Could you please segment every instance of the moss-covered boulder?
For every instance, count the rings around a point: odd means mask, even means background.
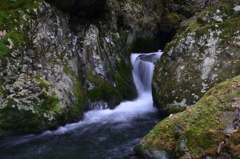
[[[192,107],[180,113],[171,115],[163,120],[147,135],[144,138],[140,143],[138,149],[138,153],[149,158],[157,158],[160,154],[166,158],[185,158],[189,159],[192,158],[196,159],[205,158],[239,158],[240,156],[239,146],[240,142],[239,135],[240,131],[239,130],[240,122],[239,118],[240,108],[240,76],[228,80],[215,86],[205,93],[205,95]]]
[[[178,112],[190,107],[200,99],[206,91],[217,83],[240,74],[239,51],[240,46],[239,17],[240,12],[238,8],[240,5],[239,1],[230,0],[223,2],[217,2],[209,7],[201,13],[197,13],[194,17],[182,23],[173,40],[165,46],[164,53],[156,65],[153,80],[153,97],[157,106],[162,108],[169,114]]]

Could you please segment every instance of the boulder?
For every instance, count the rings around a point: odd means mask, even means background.
[[[163,158],[184,158],[188,159],[195,158],[193,159],[208,158],[240,158],[239,140],[240,130],[240,121],[239,117],[240,113],[240,76],[230,79],[215,86],[205,93],[203,97],[192,107],[182,112],[170,116],[161,121],[150,133],[145,136],[138,146],[137,152],[143,156],[151,158],[159,158],[159,155],[165,154]]]
[[[239,20],[240,11],[237,9],[240,3],[234,0],[225,2],[219,2],[212,5],[202,12],[197,14],[192,18],[182,23],[172,41],[165,46],[164,53],[161,58],[156,64],[153,80],[153,98],[157,106],[165,110],[167,114],[175,113],[186,109],[194,105],[203,95],[207,90],[216,84],[230,78],[240,74],[240,64],[238,60],[240,55],[239,49],[240,47],[240,34],[239,29],[240,25]]]

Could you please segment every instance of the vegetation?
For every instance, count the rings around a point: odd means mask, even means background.
[[[9,53],[10,53],[11,48],[9,46],[10,44],[9,39],[11,40],[15,48],[17,48],[21,50],[25,48],[22,48],[23,44],[29,40],[27,36],[26,35],[27,30],[22,30],[19,25],[20,24],[27,28],[31,27],[29,26],[30,24],[25,20],[29,20],[32,18],[36,15],[33,10],[38,4],[41,0],[34,1],[30,0],[17,0],[19,1],[13,0],[0,0],[0,32],[6,32],[6,35],[1,36],[0,39],[0,59],[7,55]]]

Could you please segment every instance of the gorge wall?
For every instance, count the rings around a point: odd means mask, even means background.
[[[48,0],[46,2],[42,0],[32,1],[17,0],[12,2],[4,1],[3,7],[0,8],[0,72],[1,76],[0,81],[0,135],[4,135],[24,133],[32,133],[39,132],[46,129],[53,128],[64,123],[79,120],[84,110],[103,108],[112,108],[118,104],[123,100],[129,100],[133,99],[138,95],[134,86],[131,73],[130,52],[134,50],[137,51],[141,48],[145,48],[145,51],[156,51],[159,47],[157,42],[158,24],[159,17],[161,17],[163,4],[160,0],[150,1],[138,1],[132,0],[124,1],[108,0],[110,1],[95,0],[89,1],[83,0],[61,1]],[[145,45],[141,45],[143,40]]]

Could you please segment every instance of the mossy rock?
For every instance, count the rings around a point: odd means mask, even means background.
[[[42,0],[38,0],[34,1],[30,0],[21,0],[13,1],[11,2],[6,0],[2,0],[1,2],[0,11],[0,31],[6,31],[7,34],[3,36],[0,40],[0,59],[1,59],[9,54],[11,49],[8,45],[10,45],[9,40],[10,39],[13,44],[15,49],[24,50],[24,46],[26,42],[30,42],[25,31],[21,30],[19,23],[23,25],[25,25],[26,28],[31,27],[29,23],[25,20],[29,20],[37,16],[35,14],[33,9],[37,8],[39,4],[39,2],[43,2]]]
[[[164,53],[161,57],[161,59],[157,61],[153,78],[153,99],[157,106],[161,108],[169,114],[177,112],[173,111],[169,108],[176,106],[182,106],[183,110],[192,106],[201,98],[206,91],[216,84],[238,75],[240,74],[239,70],[240,66],[238,61],[239,57],[239,26],[240,28],[239,17],[234,13],[230,13],[232,14],[228,19],[224,19],[221,23],[214,23],[212,22],[207,24],[201,21],[196,20],[194,21],[190,20],[183,23],[171,42],[166,45],[164,49]],[[207,14],[212,8],[216,11],[227,4],[219,2],[213,6],[210,6],[206,11],[201,14]],[[230,5],[235,1],[232,0],[227,2],[233,9],[234,5]]]
[[[168,14],[164,17],[161,18],[160,29],[161,31],[169,33],[170,32],[171,32],[174,27],[177,26],[181,19],[178,14],[174,13],[170,13]]]
[[[39,102],[36,98],[31,101],[34,103],[33,109],[32,107],[27,105],[27,104],[22,108],[17,107],[17,103],[15,101],[11,100],[8,101],[8,105],[2,109],[0,109],[0,123],[1,131],[0,135],[11,135],[15,134],[34,133],[38,133],[54,125],[54,124],[57,120],[63,109],[57,105],[59,101],[56,97],[49,96],[46,92],[41,93],[38,98],[44,101],[40,103]],[[50,120],[43,114],[50,115],[53,117],[53,118],[54,119]]]
[[[87,97],[93,102],[99,101],[103,100],[103,101],[108,103],[110,108],[113,108],[118,105],[121,101],[126,100],[131,100],[137,97],[137,92],[134,83],[132,79],[132,73],[131,66],[128,65],[125,61],[121,60],[121,61],[116,63],[116,72],[112,69],[109,70],[109,75],[114,82],[115,80],[115,86],[109,82],[107,81],[102,81],[104,80],[100,78],[98,74],[92,74],[93,71],[89,71],[88,76],[89,81],[93,84],[94,84],[94,88],[93,89],[88,91],[87,93]]]
[[[137,97],[137,93],[135,85],[133,81],[132,73],[132,69],[131,65],[127,64],[125,61],[121,60],[121,61],[117,63],[117,66],[118,74],[116,75],[117,89],[122,96],[123,100],[131,100]]]
[[[224,21],[230,18],[235,17],[239,15],[239,12],[235,12],[234,9],[235,5],[236,5],[240,2],[233,1],[235,0],[231,0],[221,3],[217,3],[213,5],[208,8],[203,12],[200,14],[197,20],[199,22],[204,24],[211,23],[216,23]]]
[[[198,9],[199,8],[191,5],[184,5],[180,10],[180,14],[181,14],[187,18],[192,18],[190,17],[194,16],[195,12],[196,13]]]
[[[113,103],[113,105],[117,105],[122,101],[122,97],[113,85],[109,83],[105,82],[103,83],[99,86],[92,89],[93,90],[88,91],[87,96],[87,97],[91,99],[92,102],[97,101],[103,100],[104,101],[109,103]]]
[[[148,151],[152,151],[163,150],[171,154],[175,154],[177,158],[190,156],[192,158],[197,159],[204,158],[208,156],[217,157],[223,157],[225,154],[229,157],[239,156],[240,152],[238,148],[240,141],[237,137],[239,134],[239,122],[238,117],[239,111],[240,89],[239,85],[240,81],[240,75],[234,78],[219,84],[210,89],[193,107],[182,112],[168,117],[161,121],[140,143],[139,148],[145,152]]]

